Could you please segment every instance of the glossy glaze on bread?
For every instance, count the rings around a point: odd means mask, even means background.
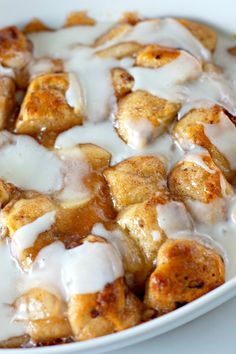
[[[0,202],[1,210],[0,277],[2,284],[0,295],[0,321],[3,325],[0,335],[0,347],[28,347],[80,341],[120,331],[165,314],[202,296],[236,275],[235,242],[236,224],[235,179],[236,167],[236,66],[235,53],[236,40],[205,25],[184,19],[169,18],[142,19],[135,15],[126,16],[118,23],[97,22],[84,12],[69,14],[63,28],[54,30],[35,19],[21,30],[13,26],[0,29]]]

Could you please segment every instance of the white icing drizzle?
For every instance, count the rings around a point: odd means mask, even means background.
[[[180,55],[174,60],[160,68],[156,69],[152,69],[139,67],[134,67],[129,69],[129,73],[134,77],[135,81],[134,85],[133,90],[137,90],[139,89],[143,90],[148,91],[154,95],[171,101],[178,102],[184,102],[186,98],[183,91],[184,87],[186,81],[197,78],[201,73],[201,66],[199,62],[192,56],[188,53],[182,51]]]
[[[224,220],[216,217],[215,224],[203,223],[195,223],[195,228],[196,232],[202,234],[206,236],[210,239],[218,243],[223,250],[225,263],[226,279],[230,279],[235,276],[236,262],[235,256],[236,242],[236,237],[235,239],[236,231],[236,225],[233,219],[233,215],[235,204],[235,196],[226,202],[229,205],[225,205],[224,212],[225,215]],[[216,210],[214,211],[217,212],[217,208],[220,208],[220,205],[212,205],[212,210]]]
[[[15,74],[13,70],[13,69],[2,66],[0,62],[0,77],[2,76],[6,76],[10,77],[14,79],[15,78]]]
[[[185,202],[194,217],[198,222],[205,223],[214,223],[218,220],[224,220],[226,216],[227,205],[228,201],[224,198],[228,198],[232,196],[232,193],[227,191],[226,181],[220,169],[216,166],[212,169],[203,161],[203,157],[206,156],[211,157],[206,149],[199,147],[194,147],[189,154],[188,152],[181,161],[187,161],[197,165],[206,171],[211,174],[215,174],[217,171],[220,175],[220,183],[222,195],[222,198],[220,197],[213,201],[214,202],[205,203],[195,200],[189,199]]]
[[[186,198],[185,203],[191,214],[196,221],[198,223],[202,223],[212,225],[217,222],[226,220],[227,214],[227,207],[228,201],[224,198],[218,198],[220,197],[216,198],[212,201],[208,203],[206,203],[196,200],[191,199],[187,199]]]
[[[85,242],[81,245],[66,251],[62,243],[56,242],[42,249],[38,255],[32,269],[30,276],[30,281],[35,285],[39,282],[42,286],[58,292],[62,296],[67,300],[74,294],[82,294],[98,292],[103,290],[106,284],[111,283],[119,277],[123,275],[123,266],[119,254],[114,247],[110,244],[102,242]],[[30,288],[33,288],[31,283]]]
[[[161,125],[158,127],[154,127],[152,123],[147,119],[145,118],[141,118],[143,119],[137,121],[129,120],[125,120],[124,125],[125,128],[127,132],[128,137],[127,138],[127,144],[131,146],[134,149],[141,149],[145,147],[149,142],[153,140],[153,138],[161,134],[163,130],[163,126]]]
[[[93,143],[105,148],[112,153],[112,164],[134,155],[161,154],[170,168],[183,157],[183,151],[174,144],[169,133],[164,133],[150,145],[143,149],[143,145],[157,135],[159,131],[153,131],[144,119],[139,125],[130,126],[129,146],[119,138],[111,121],[101,122],[109,117],[114,104],[114,95],[110,73],[111,68],[124,67],[134,76],[135,84],[134,89],[145,89],[154,94],[172,101],[181,102],[183,106],[178,118],[194,107],[210,107],[215,103],[220,104],[233,114],[236,114],[236,69],[235,58],[226,52],[227,48],[236,44],[235,40],[220,35],[216,51],[213,57],[187,29],[174,19],[143,21],[99,48],[91,47],[97,37],[110,28],[113,24],[99,23],[94,26],[79,26],[52,32],[35,33],[28,35],[34,45],[34,57],[39,58],[38,65],[32,63],[31,72],[33,76],[52,69],[44,57],[61,58],[64,62],[64,68],[69,74],[69,87],[66,93],[66,98],[69,105],[85,114],[88,120],[83,125],[72,128],[58,136],[54,151],[49,151],[28,136],[16,136],[7,132],[0,132],[0,177],[24,189],[31,189],[57,197],[59,201],[73,203],[89,199],[89,193],[83,183],[84,176],[89,172],[89,168],[80,150],[76,145],[80,143]],[[40,251],[28,272],[23,272],[12,258],[10,252],[11,247],[6,240],[0,242],[0,278],[5,285],[0,293],[0,321],[5,324],[0,334],[0,340],[23,334],[25,330],[24,324],[14,321],[14,313],[11,306],[18,297],[34,287],[40,287],[57,294],[67,300],[73,295],[101,291],[107,283],[112,282],[124,273],[120,255],[127,254],[123,233],[119,229],[111,231],[106,230],[103,225],[95,225],[92,232],[105,238],[109,243],[86,243],[67,251],[62,243],[56,242],[44,248]],[[182,203],[173,201],[157,206],[157,221],[168,236],[197,239],[206,239],[216,247],[219,242],[225,253],[227,279],[236,275],[236,264],[235,253],[236,245],[235,198],[219,198],[209,205],[195,201],[185,201],[196,221],[192,221]],[[134,60],[130,58],[119,60],[112,58],[101,58],[95,55],[95,51],[123,41],[136,41],[143,44],[155,43],[182,49],[181,54],[176,60],[156,70],[152,69],[133,67]],[[230,120],[222,115],[219,124],[211,125],[204,125],[206,135],[228,159],[232,168],[236,168],[235,128]],[[55,212],[53,211],[18,230],[13,237],[18,252],[34,244],[38,234],[49,229],[54,222]],[[213,60],[224,69],[223,73],[202,72],[202,60]],[[213,173],[197,154],[192,153],[186,158]],[[0,66],[0,75],[13,76],[13,72]],[[158,240],[160,234],[154,230],[152,234],[154,240]],[[206,222],[196,223],[197,217],[205,218]],[[225,192],[225,180],[221,177],[221,187]]]
[[[3,130],[0,134],[0,178],[12,183],[21,188],[35,190],[44,193],[50,193],[61,189],[63,184],[61,169],[62,169],[62,163],[58,157],[52,152],[40,145],[32,138],[28,136],[18,135],[14,135]]]
[[[208,173],[212,174],[216,173],[218,169],[217,168],[214,170],[212,169],[204,162],[203,157],[206,156],[210,157],[209,153],[205,149],[198,147],[193,150],[191,150],[191,153],[187,153],[184,157],[182,161],[190,162],[197,165],[208,172]]]
[[[87,118],[92,121],[97,122],[104,120],[109,116],[113,101],[113,88],[111,80],[110,70],[115,67],[120,65],[118,61],[112,58],[104,59],[94,55],[94,49],[86,47],[78,47],[69,52],[71,56],[65,62],[65,68],[67,71],[76,73],[82,85],[85,102],[85,110]]]
[[[183,100],[185,96],[185,104],[188,104],[193,101],[199,101],[206,100],[222,106],[232,114],[236,116],[236,100],[235,95],[229,83],[223,74],[211,73],[203,72],[198,80],[194,80],[190,82],[185,84],[182,89],[182,94]]]
[[[166,46],[183,49],[191,53],[199,59],[210,60],[210,54],[208,50],[184,27],[179,22],[172,18],[164,18],[166,19],[150,20],[144,21],[139,23],[127,32],[119,36],[112,41],[109,41],[106,46],[114,44],[118,42],[135,41],[145,44],[155,43]]]
[[[228,117],[222,111],[219,116],[219,122],[216,124],[204,124],[204,130],[205,134],[209,139],[213,145],[215,145],[220,152],[224,155],[230,164],[231,169],[236,169],[236,127]]]
[[[40,234],[50,229],[54,222],[55,221],[56,211],[52,211],[47,213],[36,219],[36,220],[29,224],[27,224],[18,229],[14,234],[12,238],[11,249],[12,249],[14,256],[15,254],[19,260],[20,258],[21,252],[28,248],[33,246],[39,234]]]
[[[115,67],[125,67],[135,78],[134,89],[145,89],[154,94],[172,101],[187,105],[194,101],[207,100],[221,104],[232,113],[236,113],[236,100],[226,77],[222,74],[201,72],[201,60],[211,60],[211,55],[195,37],[183,26],[176,20],[168,18],[167,19],[153,20],[141,22],[99,47],[94,48],[90,46],[97,37],[107,29],[110,25],[81,26],[60,30],[52,33],[48,32],[39,33],[28,35],[34,44],[34,53],[35,57],[50,56],[54,58],[60,58],[64,60],[64,67],[66,71],[75,73],[81,84],[85,103],[85,112],[88,120],[99,122],[109,117],[114,101],[114,95],[111,80],[110,70]],[[116,60],[112,58],[101,58],[96,55],[96,51],[118,43],[129,41],[136,41],[143,44],[156,43],[183,49],[180,56],[175,60],[156,70],[146,68],[132,67],[134,60]]]
[[[99,125],[86,122],[81,126],[74,127],[65,132],[61,133],[57,138],[54,146],[59,149],[66,147],[72,147],[78,144],[91,142],[91,136],[93,143],[100,146],[109,151],[112,155],[112,164],[117,163],[129,157],[137,155],[162,155],[166,162],[168,168],[174,165],[183,155],[183,151],[173,143],[171,136],[167,133],[165,133],[160,136],[151,144],[140,150],[135,150],[125,143],[119,137],[110,121],[99,123]]]
[[[14,315],[14,310],[11,306],[16,299],[18,294],[17,287],[17,282],[20,282],[19,277],[20,271],[16,263],[12,258],[10,252],[10,248],[5,241],[0,241],[0,258],[1,262],[0,271],[0,276],[1,282],[5,285],[1,287],[0,296],[0,320],[2,324],[0,334],[0,340],[4,340],[15,336],[19,336],[25,334],[25,328],[24,324],[13,321]]]
[[[84,109],[84,100],[81,86],[78,79],[75,74],[71,73],[69,73],[69,86],[65,96],[67,101],[69,105],[82,113],[83,113]]]
[[[68,28],[61,29],[57,31],[53,32],[41,32],[29,34],[28,37],[34,44],[34,57],[38,58],[41,57],[55,57],[60,58],[63,53],[68,53],[68,49],[71,49],[77,45],[92,45],[95,39],[112,27],[112,23],[101,22],[97,22],[97,24],[93,26],[76,26]]]
[[[164,204],[158,204],[156,208],[157,210],[157,220],[160,227],[166,234],[169,238],[171,235],[176,233],[180,231],[188,230],[192,230],[193,227],[191,219],[187,212],[183,203],[174,201],[171,201]]]
[[[113,282],[118,278],[123,276],[123,265],[119,254],[116,249],[111,244],[98,242],[91,243],[86,241],[81,245],[67,251],[61,242],[56,242],[42,249],[28,272],[23,272],[16,264],[10,253],[10,247],[4,240],[0,244],[0,256],[1,260],[0,275],[1,280],[4,286],[0,293],[0,315],[1,323],[5,323],[1,329],[0,340],[26,333],[24,323],[15,321],[15,319],[19,319],[15,314],[11,306],[17,298],[33,288],[39,287],[62,297],[67,301],[72,296],[76,294],[87,294],[102,291],[107,284]]]
[[[64,67],[66,71],[76,73],[77,77],[80,81],[82,85],[83,96],[85,101],[85,111],[88,119],[92,121],[99,121],[103,120],[109,116],[112,104],[113,94],[110,71],[113,68],[120,65],[119,61],[109,58],[105,60],[94,54],[96,49],[87,46],[93,43],[96,38],[111,26],[111,24],[98,24],[94,26],[80,26],[67,29],[63,29],[52,33],[44,33],[29,35],[34,44],[34,54],[36,57],[43,56],[50,56],[54,58],[59,58],[64,59]],[[66,96],[68,101],[71,106],[76,107],[81,104],[81,91],[74,77]],[[76,98],[76,93],[79,94],[79,98]]]
[[[151,235],[152,233],[152,237],[154,241],[158,241],[160,239],[160,235],[161,236],[159,231],[155,230],[153,231],[152,231]]]
[[[88,198],[89,193],[83,182],[83,178],[89,170],[89,167],[79,148],[76,148],[53,152],[40,145],[32,137],[21,135],[15,135],[3,130],[0,134],[0,178],[16,185],[17,187],[28,190],[34,190],[43,193],[50,194],[54,194],[62,201],[74,200],[81,201]]]
[[[110,230],[112,231],[106,229],[103,224],[94,224],[92,231],[90,232],[94,235],[101,236],[114,246],[120,254],[121,256],[125,256],[129,251],[126,241],[126,237],[122,231],[122,230],[118,228],[114,230]]]
[[[213,101],[207,100],[203,99],[205,100],[200,100],[192,101],[191,99],[191,101],[187,103],[182,106],[178,113],[178,120],[181,120],[190,110],[195,109],[204,108],[209,109],[213,107],[215,103]]]
[[[32,60],[28,67],[29,74],[31,79],[35,78],[35,77],[52,71],[54,67],[54,65],[51,59],[49,58],[41,58],[33,60]]]
[[[90,191],[86,187],[84,183],[84,179],[86,175],[90,173],[90,167],[87,162],[79,147],[77,146],[71,149],[60,149],[57,153],[63,163],[62,173],[64,177],[63,180],[63,187],[60,191],[55,193],[55,195],[65,206],[68,205],[77,204],[84,202],[89,199],[90,195]]]
[[[104,289],[105,285],[112,282],[123,275],[123,267],[121,259],[115,248],[111,244],[98,242],[94,243],[84,242],[83,245],[68,251],[65,258],[65,263],[62,269],[62,279],[67,292],[67,297],[77,294],[95,293]]]

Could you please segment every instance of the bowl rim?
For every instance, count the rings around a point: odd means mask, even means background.
[[[83,341],[49,346],[28,348],[11,348],[13,349],[0,348],[0,353],[7,349],[7,354],[24,354],[32,352],[34,353],[51,354],[59,353],[59,354],[89,351],[96,349],[96,353],[99,353],[101,349],[103,352],[109,350],[111,345],[116,349],[133,344],[134,342],[137,343],[169,331],[186,323],[212,310],[218,306],[229,300],[236,295],[236,277],[233,277],[217,288],[186,305],[160,317],[119,332]],[[127,339],[130,342],[127,344]]]
[[[12,349],[0,348],[0,354],[26,354],[35,353],[50,354],[79,353],[90,352],[96,349],[96,354],[107,351],[111,349],[118,349],[153,337],[169,331],[186,323],[198,317],[220,305],[236,295],[236,276],[228,280],[222,285],[192,302],[163,316],[149,321],[119,332],[84,341],[49,346],[30,348],[16,348]],[[18,0],[18,6],[20,9],[20,3],[24,8],[28,4],[30,8],[35,7],[37,11],[39,7],[48,5],[50,13],[50,7],[55,1],[48,4],[48,0],[41,0],[40,2],[28,0]],[[73,7],[76,2],[78,7],[89,8],[96,3],[98,6],[99,0],[72,0],[69,6],[69,1],[64,3],[62,8]],[[4,18],[4,9],[7,13],[12,9],[12,5],[16,2],[13,0],[0,0],[0,7]],[[135,7],[145,7],[143,0],[125,0],[128,8],[132,2]],[[225,16],[220,20],[214,15],[211,21],[221,28],[222,22],[226,22],[226,27],[228,27]],[[188,3],[188,0],[179,0],[179,4],[182,4],[181,8],[184,9],[184,5]],[[215,0],[208,0],[208,5],[213,4],[219,7],[219,2],[215,4]],[[27,10],[27,16],[19,13],[20,17],[27,19],[30,9]],[[196,16],[193,9],[192,14],[194,19],[199,19],[198,13]],[[204,4],[205,0],[200,0],[200,5]],[[157,8],[153,12],[164,11]],[[228,4],[234,0],[225,0]],[[152,3],[152,0],[146,0],[147,3]],[[120,7],[125,6],[125,3],[119,5]],[[206,15],[208,21],[211,16]],[[21,19],[19,24],[25,23]],[[106,1],[101,1],[107,6]],[[113,8],[112,3],[108,7]],[[177,8],[174,4],[172,8]],[[13,15],[14,18],[19,15]],[[161,5],[160,8],[166,7]],[[47,11],[43,11],[45,15]]]

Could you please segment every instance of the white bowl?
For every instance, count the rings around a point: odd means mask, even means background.
[[[100,19],[117,19],[124,11],[137,11],[146,16],[165,16],[172,15],[199,19],[232,32],[236,31],[235,17],[236,3],[232,0],[217,1],[213,0],[199,0],[194,2],[187,0],[167,0],[163,1],[147,0],[121,0],[117,1],[99,0],[31,0],[0,0],[0,28],[6,25],[14,24],[21,25],[36,16],[52,26],[60,26],[68,13],[75,10],[87,10],[94,17]],[[0,353],[17,354],[30,354],[37,353],[44,354],[81,353],[85,354],[94,353],[98,354],[133,344],[161,334],[177,327],[198,317],[225,302],[236,295],[236,277],[228,280],[225,284],[197,300],[173,312],[161,317],[122,332],[78,343],[31,349],[0,349]],[[4,324],[0,322],[0,330]]]

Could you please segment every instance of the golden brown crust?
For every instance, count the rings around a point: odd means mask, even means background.
[[[195,37],[202,43],[204,47],[208,49],[209,51],[214,52],[217,42],[217,35],[215,31],[210,27],[202,23],[200,23],[184,19],[177,19],[180,23],[190,31],[194,37]]]
[[[63,242],[67,248],[76,247],[81,241],[81,239],[89,234],[95,224],[100,223],[105,225],[115,219],[116,213],[113,207],[108,187],[103,176],[98,172],[104,169],[109,154],[104,150],[95,146],[96,158],[94,158],[94,147],[92,144],[92,151],[90,146],[85,147],[90,160],[92,168],[85,180],[86,186],[91,193],[88,199],[82,203],[74,201],[70,203],[59,202],[56,197],[52,198],[33,192],[25,192],[20,194],[17,190],[11,197],[4,190],[3,201],[5,206],[2,212],[2,223],[6,235],[13,237],[16,230],[34,221],[38,218],[51,211],[55,210],[56,214],[55,221],[51,228],[38,236],[33,246],[22,251],[19,258],[22,267],[28,268],[41,249],[55,241],[59,240]],[[6,205],[8,197],[13,200]],[[105,156],[100,153],[106,154]]]
[[[63,27],[65,28],[69,27],[80,26],[92,26],[96,24],[96,21],[92,18],[87,15],[86,11],[73,11],[75,12],[71,12],[67,17]]]
[[[51,31],[53,30],[45,24],[39,19],[38,18],[34,18],[28,23],[27,23],[23,29],[23,31],[26,35],[27,34],[38,32]]]
[[[69,86],[69,81],[68,74],[45,74],[34,79],[29,86],[26,95],[22,104],[20,112],[16,122],[15,129],[16,132],[22,134],[27,134],[36,137],[41,133],[48,134],[52,133],[56,135],[63,131],[68,129],[75,125],[81,125],[83,120],[82,108],[81,106],[78,110],[70,107],[65,97],[66,92]]]
[[[231,47],[227,49],[228,53],[232,55],[232,56],[236,56],[236,46],[232,46],[234,47]]]
[[[76,340],[78,341],[92,338],[119,331],[123,329],[131,327],[139,323],[141,319],[141,304],[139,301],[125,286],[122,278],[118,278],[115,282],[106,286],[104,290],[98,293],[91,294],[73,295],[69,303],[68,317]]]
[[[173,121],[176,116],[178,111],[180,108],[180,104],[174,103],[158,97],[151,94],[145,91],[139,90],[127,95],[119,100],[117,109],[116,120],[116,126],[119,134],[122,139],[127,143],[129,142],[129,130],[133,128],[129,126],[136,125],[141,122],[145,119],[149,122],[152,128],[146,138],[146,144],[161,134],[166,130],[169,124]]]
[[[5,206],[2,212],[2,225],[6,233],[10,238],[14,237],[14,233],[23,226],[33,222],[38,218],[51,211],[56,210],[56,206],[48,197],[39,195],[32,198],[26,199],[22,198],[18,200],[13,200]],[[44,247],[57,240],[57,236],[53,233],[53,228],[38,235],[37,239],[32,247],[26,249],[21,252],[19,256],[19,261],[23,268],[27,268],[30,266],[40,250]]]
[[[5,207],[7,203],[9,203],[12,199],[16,199],[20,196],[20,192],[13,184],[5,182],[2,180],[0,180],[0,208],[1,208]]]
[[[0,130],[6,128],[8,123],[12,116],[16,105],[15,95],[16,91],[15,83],[13,79],[9,77],[3,77],[5,76],[1,77],[0,78]]]
[[[121,68],[114,68],[111,70],[112,82],[115,92],[115,94],[118,99],[124,96],[132,91],[132,88],[134,84],[134,79],[125,69]]]
[[[208,150],[208,151],[216,165],[221,169],[227,179],[231,181],[235,174],[232,170],[228,161],[225,156],[221,153],[215,145],[213,145],[206,135],[204,131],[204,124],[217,124],[220,118],[220,114],[225,114],[224,109],[221,107],[216,105],[211,108],[203,108],[193,109],[189,112],[179,121],[175,124],[173,131],[173,137],[178,140],[179,144],[184,148],[188,148],[189,145],[194,144],[202,147]]]
[[[121,23],[125,23],[129,24],[133,26],[135,25],[141,20],[138,12],[125,12],[119,22]]]
[[[30,342],[30,338],[29,336],[25,334],[25,335],[14,337],[10,338],[6,340],[0,341],[0,348],[7,348],[5,349],[14,348],[25,348],[28,344]]]
[[[104,168],[109,166],[111,159],[111,155],[109,152],[97,145],[89,143],[85,144],[79,144],[79,147],[82,153],[85,157],[89,164],[92,168],[95,171],[99,171],[104,169]]]
[[[213,250],[193,240],[188,240],[180,239],[178,240],[167,240],[160,248],[157,259],[157,267],[148,280],[145,295],[145,304],[149,307],[154,308],[160,314],[169,312],[179,307],[196,299],[214,289],[224,283],[225,278],[224,271],[224,264],[220,256]]]
[[[48,344],[52,343],[57,339],[68,337],[72,335],[72,332],[66,316],[66,304],[57,296],[41,288],[33,288],[18,298],[13,305],[16,312],[15,318],[19,321],[22,321],[26,323],[26,333],[37,343],[44,343]]]
[[[26,335],[0,342],[0,347],[10,347],[51,345],[68,341],[81,341],[117,332],[173,310],[186,303],[190,302],[224,283],[224,263],[217,252],[196,241],[188,239],[174,240],[168,238],[171,232],[161,229],[158,206],[175,201],[192,211],[188,204],[189,200],[211,205],[218,199],[227,204],[227,197],[233,195],[233,190],[220,171],[231,181],[235,175],[226,159],[209,140],[204,132],[204,124],[213,124],[219,122],[219,114],[226,112],[218,105],[210,109],[201,108],[192,110],[174,126],[173,137],[181,143],[192,143],[206,148],[210,155],[203,153],[202,165],[186,160],[179,162],[170,172],[167,185],[166,170],[162,158],[157,156],[135,156],[110,167],[112,154],[93,143],[79,144],[72,148],[53,149],[53,144],[58,134],[76,125],[83,124],[85,107],[71,107],[67,99],[70,77],[64,70],[63,60],[46,58],[32,59],[32,45],[24,34],[52,30],[35,17],[21,32],[14,26],[0,30],[0,65],[13,68],[15,78],[0,77],[0,130],[6,127],[10,130],[15,123],[14,133],[31,135],[64,160],[82,155],[81,162],[85,163],[83,183],[89,194],[86,200],[61,199],[61,190],[50,195],[43,195],[33,191],[21,191],[13,185],[0,180],[0,199],[2,235],[10,245],[13,256],[17,259],[23,271],[28,271],[41,249],[56,241],[62,242],[67,250],[76,247],[86,242],[108,242],[105,237],[92,235],[94,224],[101,224],[109,232],[117,231],[116,240],[107,239],[119,249],[125,275],[106,285],[102,291],[89,294],[69,294],[67,299],[56,293],[38,287],[28,290],[14,301],[12,308],[15,312],[14,320],[24,323]],[[115,128],[123,141],[135,147],[130,136],[145,135],[142,147],[167,130],[176,117],[181,105],[155,96],[143,90],[133,91],[134,79],[124,68],[114,67],[111,71],[112,84],[117,101]],[[98,38],[92,46],[98,57],[120,59],[132,57],[135,66],[157,70],[178,58],[182,49],[173,49],[154,44],[144,45],[134,41],[126,42],[124,38],[140,20],[138,14],[128,13],[120,22]],[[51,211],[55,211],[55,220],[47,231],[38,234],[34,244],[23,251],[17,249],[18,245],[13,236],[17,230]],[[184,19],[177,20],[210,51],[214,52],[217,40],[216,32],[207,26]],[[69,14],[63,28],[77,26],[94,26],[97,22],[81,10]],[[15,103],[17,89],[25,90],[28,86],[16,123],[11,115],[18,112]],[[220,74],[223,69],[210,62],[201,64],[203,72]],[[47,73],[37,71],[37,62],[41,60],[48,60],[52,65]],[[232,55],[236,55],[236,50],[234,46],[227,51]],[[219,212],[217,216],[213,221],[219,221]],[[38,67],[47,67],[39,63]],[[80,152],[74,154],[73,149]]]
[[[102,58],[113,57],[118,60],[122,59],[126,57],[135,57],[139,51],[143,48],[143,45],[133,41],[133,42],[122,42],[100,50],[96,52],[96,56],[97,55]]]
[[[27,39],[22,32],[14,26],[10,26],[12,27],[7,27],[0,30],[0,63],[6,66],[14,68],[22,68],[29,63],[31,57],[31,53],[29,44]]]
[[[206,169],[191,161],[181,161],[173,168],[168,177],[168,185],[171,193],[179,198],[184,201],[185,199],[190,198],[205,203],[210,203],[216,199],[224,196],[224,191],[222,191],[222,180],[224,180],[225,189],[225,193],[229,195],[232,194],[232,186],[226,181],[221,172],[216,166],[212,160],[210,156],[203,154],[201,157],[203,162],[209,170],[216,172],[211,173]]]
[[[132,28],[132,27],[130,24],[126,23],[122,23],[113,27],[96,39],[94,46],[97,47],[102,45],[120,36],[129,32]]]
[[[166,190],[165,183],[165,178],[166,174],[163,162],[156,156],[136,156],[123,161],[116,165],[105,170],[104,173],[105,178],[110,188],[110,192],[112,196],[114,205],[118,211],[127,206],[144,201],[148,199],[158,192],[162,192]]]
[[[157,214],[157,204],[166,204],[168,197],[164,195],[162,196],[160,195],[142,203],[134,204],[123,209],[118,215],[117,221],[121,227],[129,232],[129,236],[139,245],[140,250],[144,253],[146,261],[146,266],[149,272],[153,269],[154,261],[156,258],[158,250],[162,244],[167,238],[165,232],[161,228],[158,223]],[[155,232],[158,236],[156,239],[154,236]]]
[[[2,214],[4,222],[7,226],[10,234],[13,235],[15,231],[23,226],[32,222],[38,218],[46,213],[55,209],[55,206],[51,200],[46,196],[40,195],[36,193],[28,198],[22,198],[18,200],[14,200],[6,205],[4,209],[2,210]]]
[[[180,51],[175,49],[173,49],[166,47],[160,46],[156,44],[152,44],[147,46],[142,50],[138,53],[135,63],[138,66],[156,69],[161,67],[171,62],[176,59],[180,55]]]

